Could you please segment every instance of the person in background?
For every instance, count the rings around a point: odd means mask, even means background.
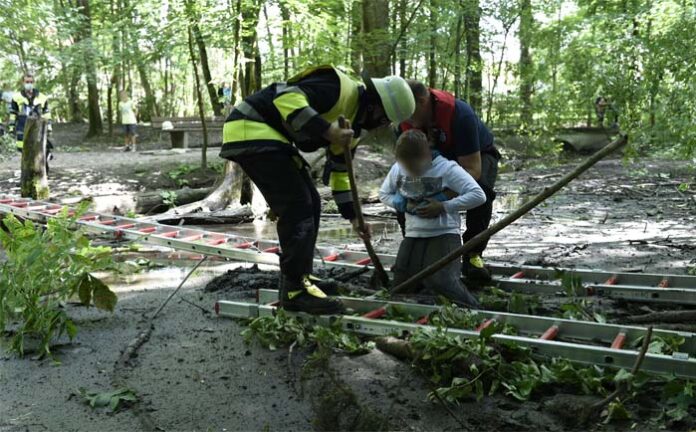
[[[618,112],[613,102],[610,102],[606,97],[600,96],[595,99],[595,109],[597,117],[599,127],[604,127],[604,122],[607,112],[611,112],[613,116],[613,123],[608,127],[612,128],[618,128]]]
[[[218,95],[219,101],[224,107],[224,112],[229,113],[232,107],[232,90],[230,84],[227,82],[223,82],[221,87],[218,90]]]
[[[120,94],[118,107],[120,112],[122,125],[123,125],[125,137],[125,147],[124,151],[128,152],[131,151],[137,151],[136,146],[136,132],[137,120],[132,100],[129,97],[128,93],[124,90],[120,92]]]
[[[49,143],[48,148],[47,160],[52,159],[50,137],[52,132],[51,115],[49,108],[47,96],[39,91],[35,86],[35,79],[33,74],[29,73],[25,73],[23,77],[23,87],[21,91],[13,93],[10,105],[10,124],[14,131],[17,150],[21,152],[24,144],[24,130],[27,118],[31,115],[36,115],[48,120],[48,126],[47,130]]]
[[[418,129],[426,133],[431,144],[445,158],[459,163],[478,183],[486,194],[486,201],[482,205],[467,210],[466,221],[466,229],[462,237],[463,242],[467,242],[489,227],[492,215],[493,203],[496,196],[494,188],[498,170],[498,163],[501,156],[494,143],[494,136],[478,117],[470,105],[445,91],[430,88],[415,80],[407,80],[416,100],[416,110],[411,118],[399,125],[399,131]],[[474,248],[462,261],[462,274],[468,281],[478,284],[484,284],[491,281],[491,276],[483,261],[482,255],[487,245],[487,241]]]
[[[379,190],[380,200],[386,205],[404,213],[406,218],[405,237],[400,245],[394,267],[394,284],[398,285],[462,245],[460,212],[478,207],[487,201],[485,193],[469,173],[456,162],[445,158],[436,150],[432,150],[425,134],[418,130],[408,130],[399,136],[396,147],[396,161]],[[479,303],[460,279],[460,267],[456,260],[424,280],[420,283],[420,290],[441,295],[460,305],[472,308],[479,308]]]

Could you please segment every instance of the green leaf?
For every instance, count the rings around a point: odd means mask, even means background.
[[[624,369],[620,369],[616,374],[614,377],[614,381],[617,383],[631,381],[634,377],[634,375],[630,372]]]
[[[69,319],[66,319],[64,325],[65,323],[65,326],[66,332],[71,340],[74,339],[77,334],[77,328],[73,321]]]
[[[93,291],[93,295],[94,305],[98,308],[104,310],[113,311],[117,302],[117,298],[116,294],[112,291],[100,280],[96,278],[92,279],[97,282]]]
[[[83,305],[87,305],[91,304],[92,294],[93,289],[91,282],[91,275],[88,273],[83,273],[78,281],[77,286],[77,291],[80,301]]]

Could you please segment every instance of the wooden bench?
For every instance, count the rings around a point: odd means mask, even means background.
[[[200,117],[190,117],[153,117],[152,122],[152,127],[161,130],[170,134],[172,148],[189,148],[189,132],[203,132],[203,126]],[[221,134],[225,119],[221,117],[206,118],[206,124],[209,137],[213,137]],[[167,122],[171,123],[171,128],[163,129],[163,125]]]

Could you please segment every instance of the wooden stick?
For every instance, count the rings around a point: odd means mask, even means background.
[[[352,155],[350,146],[344,147],[344,157],[350,184],[354,210],[358,225],[358,229],[363,233],[367,233],[365,221],[363,215],[352,162]],[[386,272],[368,237],[363,238],[366,250],[370,258],[376,274],[379,281],[383,287],[389,287],[390,281]],[[339,127],[346,128],[345,117],[341,116],[338,118]]]
[[[542,192],[510,214],[480,233],[457,249],[419,272],[407,280],[392,289],[391,293],[398,293],[406,290],[416,285],[423,279],[435,273],[463,255],[469,252],[495,234],[526,214],[595,164],[609,154],[626,144],[628,139],[627,135],[622,135],[616,140],[597,152],[576,168],[550,187],[545,188]]]
[[[600,414],[602,409],[617,398],[622,396],[628,389],[628,384],[626,381],[622,381],[617,384],[616,389],[604,399],[592,405],[588,413],[589,414]],[[634,376],[638,373],[649,347],[652,337],[653,327],[649,326],[644,337],[642,345],[633,367],[630,373]]]

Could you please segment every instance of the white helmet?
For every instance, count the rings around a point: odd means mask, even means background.
[[[370,78],[368,74],[363,71],[363,79],[368,88],[373,88],[377,93],[381,101],[386,115],[390,121],[398,124],[410,118],[415,111],[416,105],[412,91],[405,80],[398,76],[389,76],[382,78]]]

